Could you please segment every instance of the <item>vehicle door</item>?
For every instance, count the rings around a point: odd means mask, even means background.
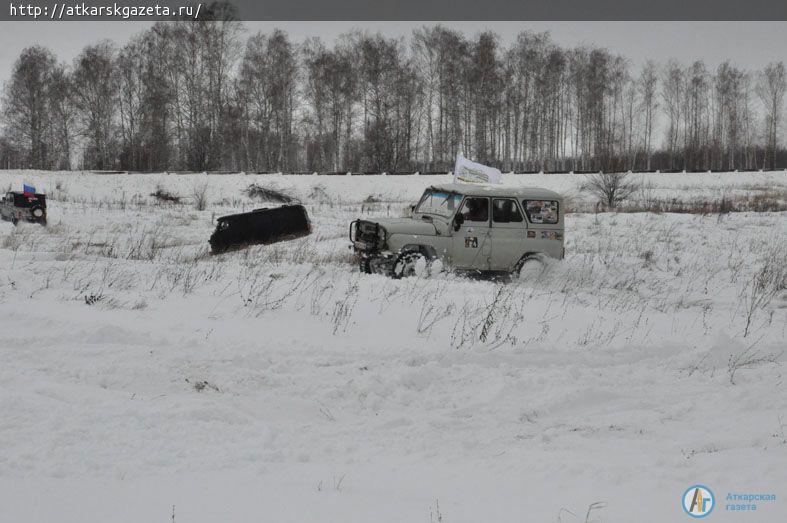
[[[492,198],[491,249],[491,256],[490,269],[495,270],[511,270],[523,254],[527,229],[523,214],[516,200],[512,198]]]
[[[490,241],[489,237],[490,231],[490,201],[489,197],[466,196],[463,201],[458,213],[463,219],[459,228],[453,232],[451,243],[452,247],[452,264],[455,268],[464,269],[489,270]]]

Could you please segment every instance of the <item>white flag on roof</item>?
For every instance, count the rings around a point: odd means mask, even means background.
[[[502,183],[502,175],[501,170],[471,161],[467,159],[462,155],[458,153],[454,171],[454,182],[477,183],[493,183],[498,184]]]

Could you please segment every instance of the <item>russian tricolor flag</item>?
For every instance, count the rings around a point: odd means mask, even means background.
[[[23,194],[26,196],[35,196],[36,192],[36,191],[35,187],[31,186],[32,185],[23,184]]]

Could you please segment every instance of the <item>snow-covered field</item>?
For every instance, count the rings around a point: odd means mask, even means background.
[[[250,521],[557,522],[689,522],[679,502],[686,488],[699,482],[714,490],[717,506],[708,521],[787,521],[787,386],[783,377],[787,331],[787,213],[673,214],[569,214],[566,221],[566,259],[511,283],[472,280],[449,274],[396,281],[356,271],[346,239],[348,222],[359,215],[401,215],[427,185],[443,177],[111,175],[1,171],[0,188],[19,188],[24,180],[49,193],[49,227],[0,225],[0,522],[243,522]],[[250,182],[277,188],[298,197],[308,208],[315,232],[304,239],[217,256],[205,254],[214,216],[264,205],[242,194]],[[787,172],[635,175],[662,198],[709,199],[787,186]],[[506,176],[505,183],[544,186],[586,202],[579,175]],[[726,493],[777,494],[776,502],[759,503],[757,512],[726,512]],[[187,198],[184,204],[162,204],[149,196],[158,187]],[[209,206],[196,212],[188,197],[206,187]]]

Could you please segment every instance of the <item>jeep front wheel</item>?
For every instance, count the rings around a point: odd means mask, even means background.
[[[406,277],[417,276],[421,276],[426,274],[426,259],[420,252],[406,252],[399,254],[393,266],[392,275],[393,279],[398,279]]]
[[[365,256],[360,256],[359,261],[359,269],[361,273],[368,274],[372,274],[371,263],[370,258]]]

